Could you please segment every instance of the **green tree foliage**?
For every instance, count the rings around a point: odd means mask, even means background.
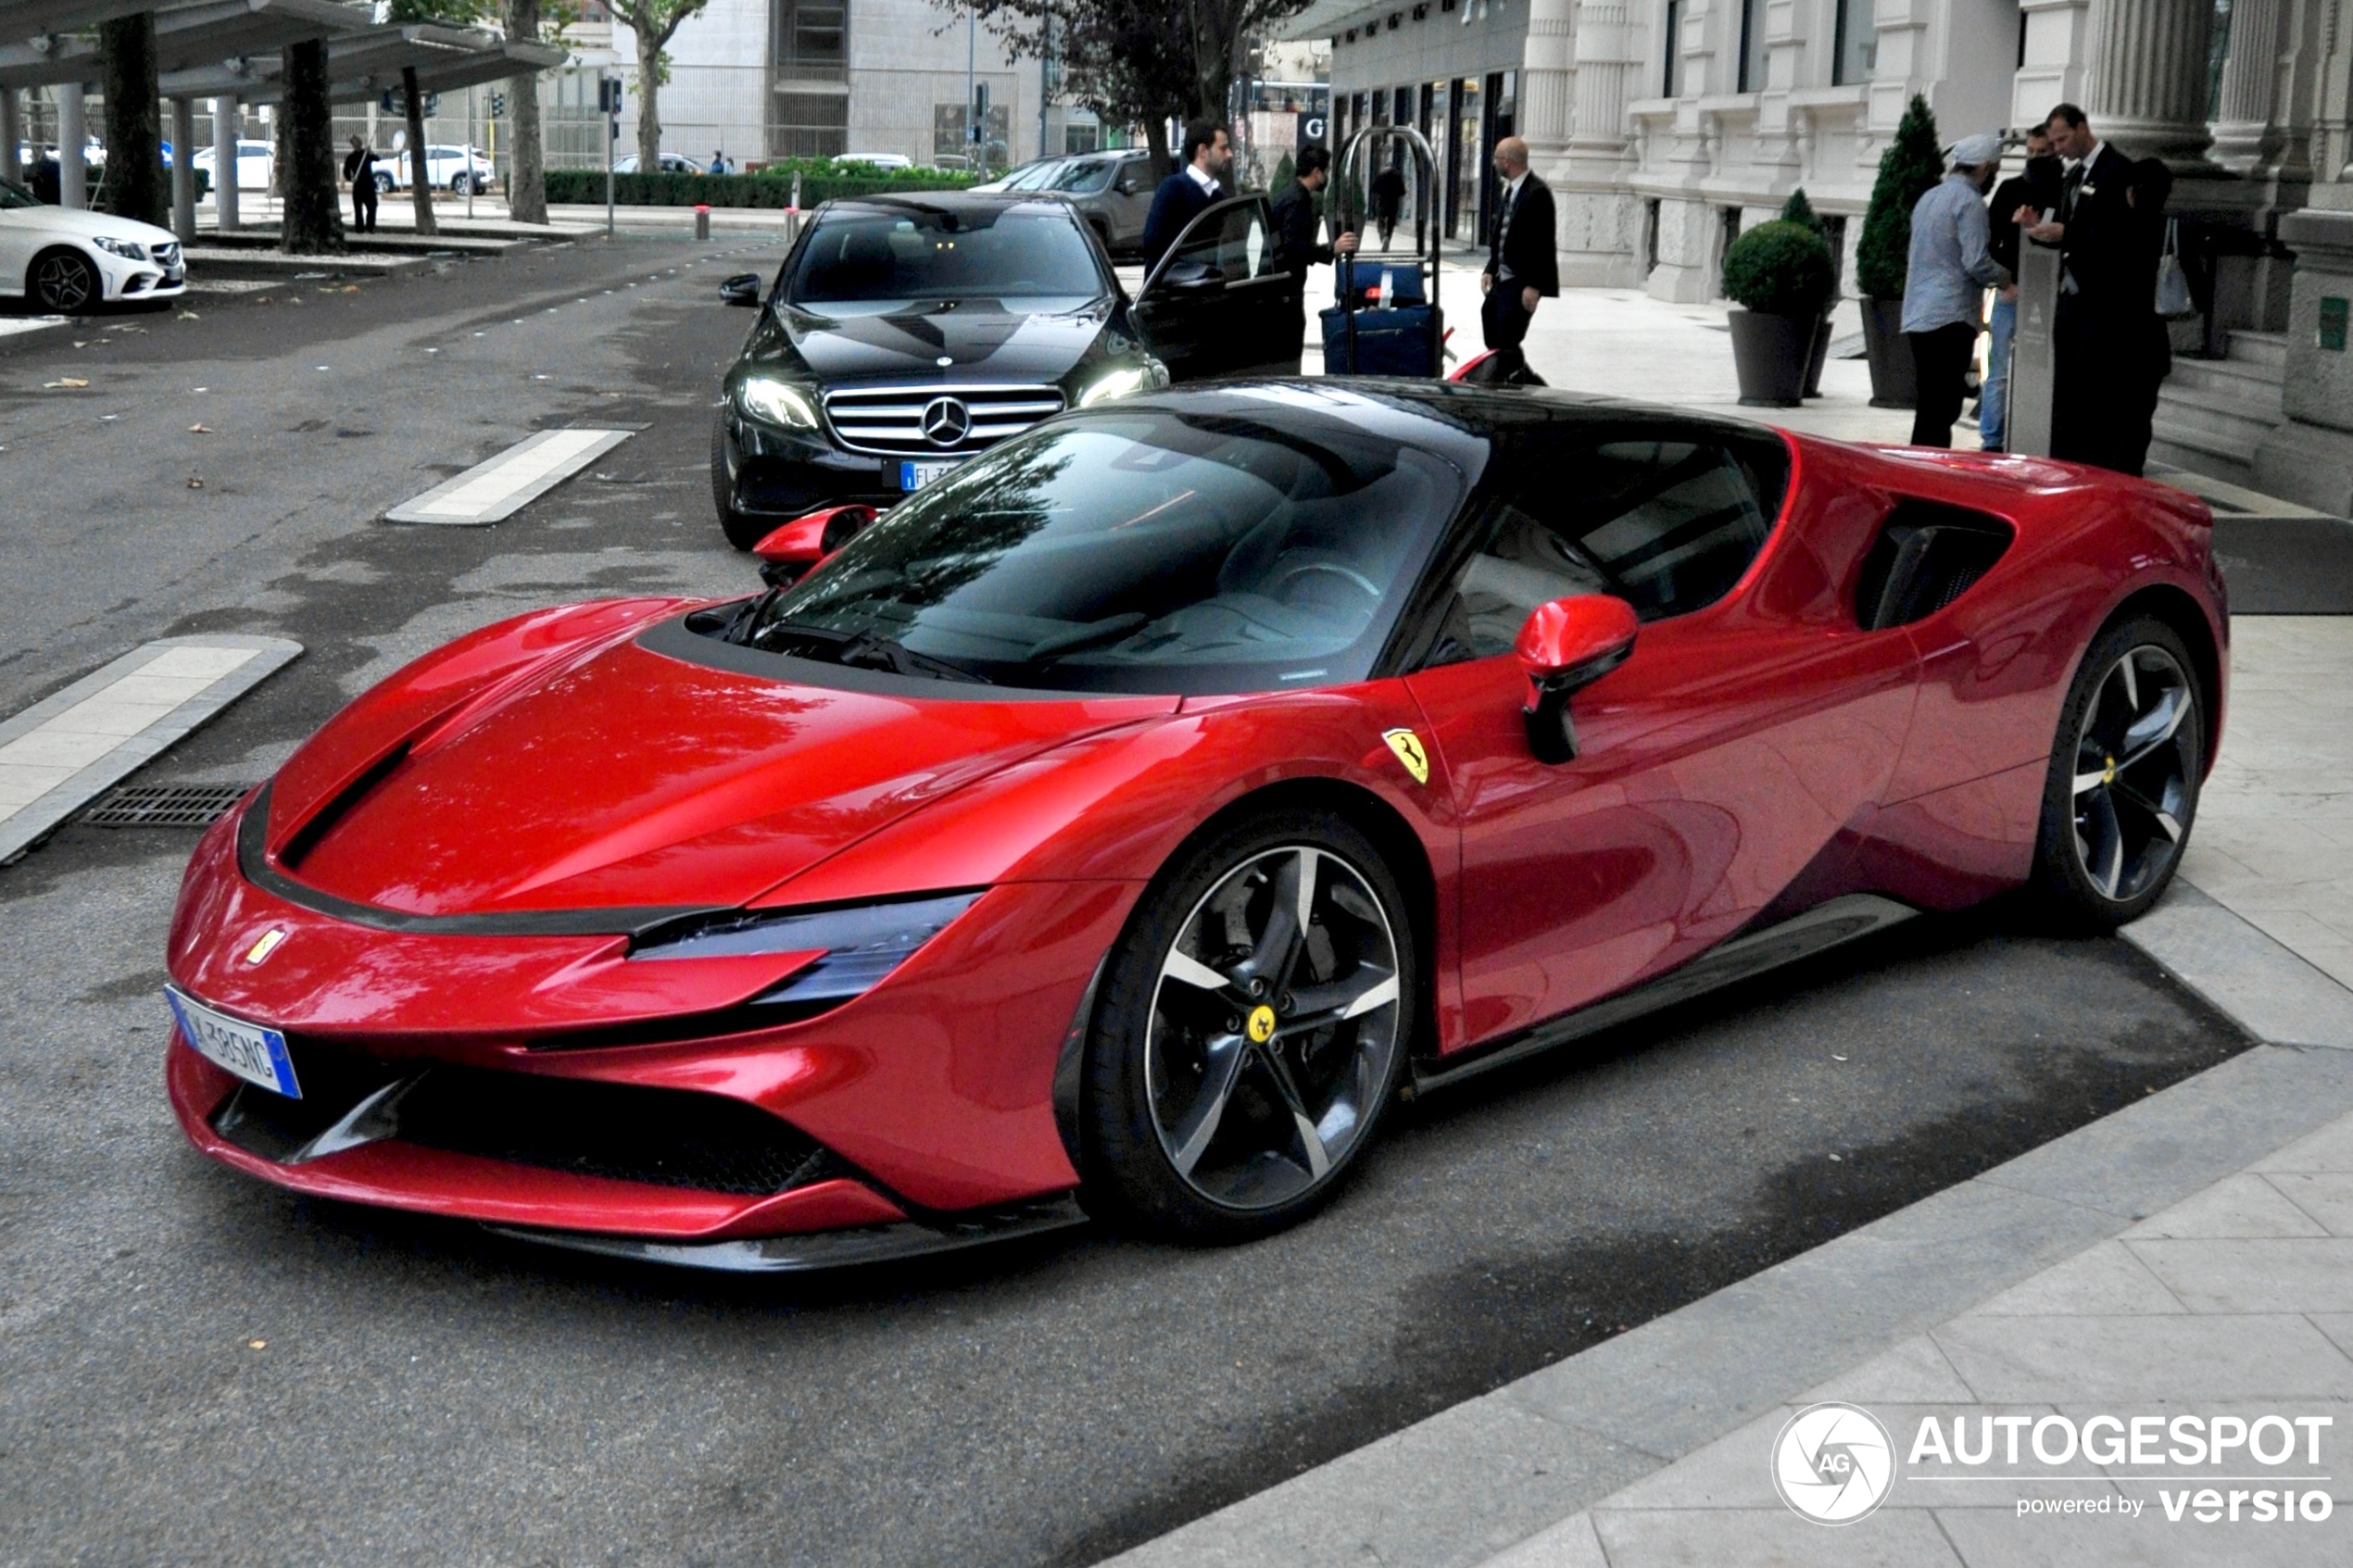
[[[1725,294],[1746,309],[1764,314],[1807,316],[1818,314],[1835,282],[1828,243],[1811,227],[1787,220],[1776,220],[1742,232],[1728,249],[1722,264]]]
[[[1943,177],[1943,160],[1934,118],[1923,96],[1915,95],[1881,158],[1857,250],[1856,281],[1863,295],[1881,299],[1901,299],[1907,276],[1911,213],[1919,199]]]
[[[1780,213],[1780,220],[1798,223],[1828,240],[1828,228],[1815,212],[1801,185],[1793,189]]]

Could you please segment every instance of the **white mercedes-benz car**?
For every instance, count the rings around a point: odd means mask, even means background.
[[[185,269],[179,240],[171,232],[129,219],[43,204],[22,186],[0,178],[0,295],[26,297],[45,313],[78,314],[103,303],[175,296],[185,289]]]

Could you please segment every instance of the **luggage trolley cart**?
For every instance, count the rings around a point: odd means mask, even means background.
[[[1443,374],[1444,330],[1439,297],[1441,232],[1436,205],[1438,187],[1436,157],[1427,139],[1414,127],[1373,126],[1352,135],[1333,172],[1340,213],[1340,231],[1365,234],[1366,227],[1353,208],[1360,170],[1369,183],[1374,148],[1392,142],[1410,151],[1415,164],[1417,226],[1427,231],[1427,253],[1417,246],[1408,261],[1361,263],[1348,255],[1334,257],[1338,299],[1321,315],[1326,374],[1438,378]]]

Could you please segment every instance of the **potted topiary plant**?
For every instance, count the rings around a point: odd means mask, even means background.
[[[1823,301],[1820,317],[1807,367],[1803,395],[1809,398],[1820,396],[1820,380],[1831,337],[1831,319],[1839,298],[1839,259],[1835,246],[1831,245],[1828,227],[1815,213],[1802,187],[1793,188],[1780,215],[1782,220],[1800,224],[1822,238],[1831,256],[1832,270],[1831,285]]]
[[[1934,119],[1923,97],[1915,94],[1881,161],[1857,248],[1856,270],[1875,407],[1909,408],[1916,403],[1916,377],[1909,346],[1901,331],[1902,302],[1907,274],[1911,212],[1921,196],[1943,178],[1943,162]]]
[[[1803,224],[1776,219],[1742,233],[1726,252],[1723,268],[1725,292],[1739,307],[1729,317],[1742,404],[1795,408],[1802,399],[1806,373],[1833,279],[1831,257],[1823,236]]]

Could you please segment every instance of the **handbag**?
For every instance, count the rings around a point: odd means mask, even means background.
[[[2196,316],[2196,310],[2186,274],[2179,256],[2178,220],[2168,219],[2165,244],[2157,272],[2154,303],[2155,313],[2165,320],[2179,320]]]

